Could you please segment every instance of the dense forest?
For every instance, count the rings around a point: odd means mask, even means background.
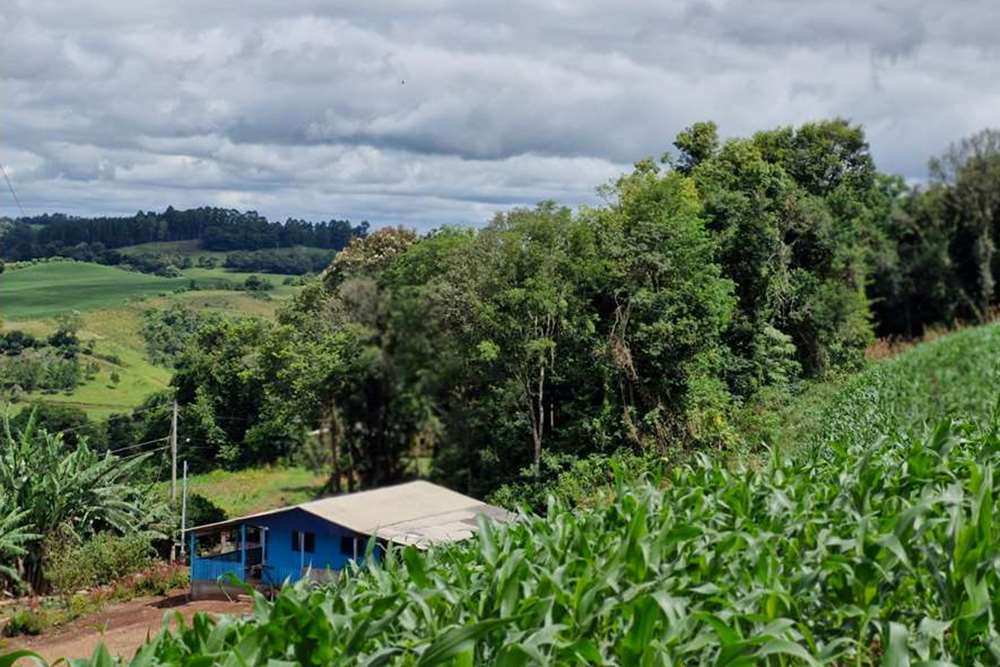
[[[288,218],[285,222],[273,222],[253,211],[242,212],[230,209],[204,207],[182,211],[169,207],[161,213],[139,211],[135,216],[90,218],[53,214],[17,218],[0,226],[0,259],[21,261],[44,257],[65,256],[91,261],[102,260],[107,250],[153,242],[199,240],[204,249],[215,251],[258,250],[305,246],[330,250],[342,250],[354,236],[364,236],[369,226],[368,221],[353,226],[349,221],[333,219],[321,223]],[[108,260],[101,263],[120,263]]]
[[[422,236],[403,228],[386,228],[355,238],[275,321],[175,312],[152,315],[146,327],[152,353],[170,356],[175,372],[172,392],[151,397],[138,415],[117,417],[114,428],[121,445],[163,432],[173,391],[181,403],[185,436],[198,444],[195,469],[297,460],[331,471],[331,487],[349,489],[385,484],[420,472],[478,495],[528,496],[578,461],[623,452],[676,459],[696,450],[725,450],[748,439],[758,402],[794,392],[802,382],[859,368],[874,336],[919,336],[929,327],[986,319],[994,307],[1000,262],[995,250],[1000,223],[1000,136],[989,130],[961,142],[931,164],[931,179],[918,187],[876,170],[862,128],[836,119],[721,141],[713,123],[699,123],[682,132],[662,160],[641,159],[631,172],[599,189],[606,204],[574,211],[551,202],[501,213],[481,229],[444,227]],[[319,428],[320,443],[306,434]]]

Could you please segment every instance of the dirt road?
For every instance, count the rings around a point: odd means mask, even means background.
[[[148,636],[156,634],[161,628],[165,614],[179,612],[188,620],[198,611],[219,614],[245,614],[251,611],[251,601],[244,599],[234,602],[212,600],[188,601],[185,594],[178,594],[167,597],[143,598],[109,607],[102,612],[79,619],[68,625],[37,637],[12,639],[3,648],[27,648],[35,651],[51,662],[59,658],[77,658],[89,656],[102,640],[112,655],[131,657]]]

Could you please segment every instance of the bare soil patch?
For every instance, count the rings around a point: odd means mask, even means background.
[[[111,606],[98,613],[85,617],[36,637],[19,637],[0,644],[4,649],[25,648],[35,651],[51,663],[60,658],[79,658],[91,655],[99,643],[103,642],[111,654],[131,658],[147,637],[159,633],[167,616],[172,627],[175,623],[174,618],[177,612],[188,622],[196,612],[236,615],[249,614],[253,603],[246,597],[236,601],[214,600],[189,601],[186,592],[179,592],[166,597],[138,598],[129,602]]]

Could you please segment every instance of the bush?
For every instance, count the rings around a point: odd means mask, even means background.
[[[536,512],[545,512],[549,497],[555,497],[573,507],[592,507],[609,502],[614,496],[616,488],[623,474],[638,477],[664,469],[665,460],[652,455],[638,455],[625,449],[610,455],[595,454],[585,458],[577,458],[573,455],[542,454],[540,474],[536,475],[533,468],[527,468],[521,472],[521,481],[502,485],[489,498],[489,502],[512,510],[525,509]]]
[[[154,554],[148,538],[137,534],[118,536],[108,533],[100,533],[86,542],[74,544],[63,531],[51,537],[46,543],[46,556],[45,575],[56,592],[70,594],[84,588],[108,584],[127,576],[137,573],[150,565]]]
[[[12,614],[7,623],[3,628],[3,635],[11,637],[22,635],[39,635],[49,627],[50,623],[47,615],[43,610],[27,609],[23,609],[17,611]]]
[[[196,493],[189,493],[187,503],[187,523],[189,527],[224,521],[228,518],[226,512],[220,507],[204,496]]]
[[[270,281],[261,278],[255,275],[249,275],[243,283],[243,289],[247,291],[258,292],[267,291],[273,289],[273,285]]]
[[[141,596],[163,596],[175,590],[187,587],[190,583],[190,571],[185,565],[175,565],[160,561],[145,571],[137,575],[128,587],[123,587],[128,593],[128,597]]]

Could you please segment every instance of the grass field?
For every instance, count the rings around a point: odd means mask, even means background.
[[[204,496],[223,509],[231,517],[302,503],[317,498],[328,478],[300,467],[266,467],[232,472],[220,470],[189,477],[188,484],[189,491]]]
[[[0,275],[0,316],[9,321],[51,318],[73,310],[82,311],[119,307],[129,300],[167,292],[183,286],[188,282],[183,278],[167,278],[88,263],[66,262],[49,262],[21,269]]]
[[[294,295],[298,287],[281,284],[285,276],[264,276],[276,286],[264,296],[240,291],[213,289],[186,290],[193,279],[199,286],[225,281],[238,284],[251,274],[216,269],[194,268],[185,270],[180,278],[164,278],[101,265],[77,262],[48,262],[0,274],[0,325],[8,329],[18,328],[42,337],[55,330],[57,316],[78,311],[82,320],[81,339],[95,341],[95,357],[86,359],[98,364],[99,370],[95,378],[82,384],[69,394],[28,394],[24,400],[72,405],[86,410],[92,417],[99,418],[134,407],[150,394],[168,387],[170,370],[149,363],[140,333],[143,312],[148,309],[166,307],[173,303],[181,303],[198,310],[271,317],[279,306]],[[121,379],[117,385],[111,384],[110,377],[115,370]],[[109,360],[116,356],[118,364]]]
[[[243,282],[251,273],[227,271],[223,269],[192,268],[182,271],[182,277],[168,278],[89,263],[67,261],[43,263],[0,275],[0,317],[8,321],[18,321],[53,318],[66,312],[117,308],[137,299],[166,295],[175,290],[187,288],[193,279],[199,287],[209,287],[226,282],[237,284]],[[272,299],[287,298],[295,292],[296,287],[283,285],[284,275],[262,275],[276,286],[267,295]]]

